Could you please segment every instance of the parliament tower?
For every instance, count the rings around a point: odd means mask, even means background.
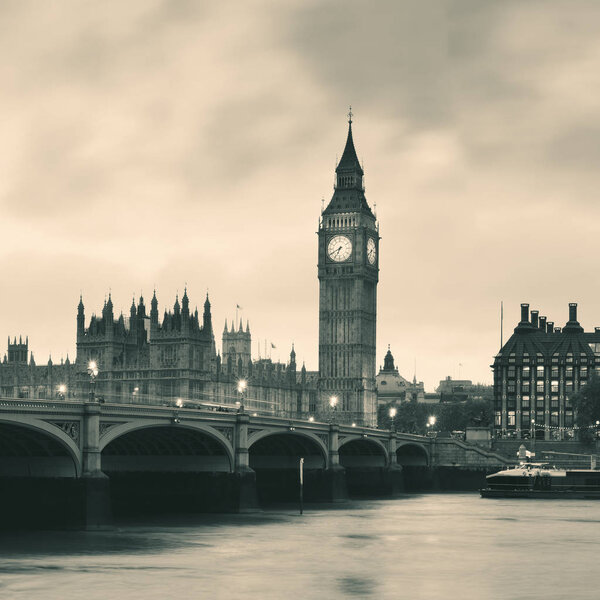
[[[352,134],[352,114],[350,112],[348,134],[345,149],[337,166],[333,197],[322,213],[318,233],[318,276],[320,284],[319,307],[319,380],[321,412],[328,413],[330,396],[337,397],[336,417],[342,422],[352,422],[372,426],[376,425],[376,393],[375,384],[376,352],[376,295],[379,267],[379,237],[377,221],[366,200],[363,181],[364,173],[356,154]]]

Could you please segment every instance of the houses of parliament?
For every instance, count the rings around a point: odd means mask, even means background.
[[[239,403],[238,380],[248,381],[244,402],[246,410],[296,418],[330,417],[333,409],[340,421],[372,426],[376,424],[375,354],[376,346],[376,294],[379,271],[379,231],[376,219],[366,199],[363,182],[364,173],[354,146],[350,112],[346,145],[336,169],[333,197],[321,214],[318,235],[319,321],[319,372],[308,372],[304,366],[298,369],[293,345],[285,365],[267,358],[253,359],[251,355],[251,332],[248,322],[226,322],[221,337],[221,349],[217,349],[210,299],[205,298],[202,315],[191,309],[187,292],[160,316],[156,291],[150,301],[149,311],[142,296],[131,304],[128,316],[115,315],[111,294],[99,314],[86,319],[86,310],[81,297],[77,310],[76,359],[37,365],[29,348],[29,338],[9,339],[7,353],[0,365],[0,396],[14,398],[45,399],[63,398],[77,400],[87,398],[91,388],[87,368],[91,360],[98,365],[98,375],[94,382],[94,394],[105,402],[134,402],[143,404],[202,403],[218,409]]]

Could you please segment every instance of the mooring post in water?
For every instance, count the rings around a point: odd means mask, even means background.
[[[303,472],[304,458],[300,458],[299,463],[299,475],[300,489],[299,493],[300,509],[300,513],[302,516],[303,512]]]

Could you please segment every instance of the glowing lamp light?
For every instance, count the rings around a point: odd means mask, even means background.
[[[436,417],[432,415],[428,419],[428,424],[431,428],[432,427],[435,425],[436,421]]]
[[[394,407],[393,407],[389,409],[389,414],[390,418],[394,419],[397,413],[397,409]]]
[[[310,423],[314,422],[314,417],[312,416],[310,416],[308,420],[310,421],[308,422],[312,422]]]
[[[356,423],[354,421],[352,424],[352,427],[356,427]]]
[[[338,397],[336,396],[331,396],[329,399],[329,403],[331,407],[331,408],[335,409],[338,403]]]
[[[180,408],[183,407],[183,400],[181,398],[177,398],[176,402],[176,406]]]
[[[243,379],[242,379],[238,381],[238,386],[237,388],[239,393],[243,393],[245,390],[247,386],[247,381]]]
[[[63,395],[65,394],[67,390],[67,386],[64,384],[60,384],[58,387],[58,389],[59,393]]]
[[[88,373],[90,377],[95,378],[98,374],[99,370],[96,361],[91,360],[88,364]]]

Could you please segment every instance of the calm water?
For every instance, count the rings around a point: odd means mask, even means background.
[[[544,501],[480,499],[477,494],[434,494],[391,500],[350,503],[342,508],[309,509],[302,518],[287,508],[253,515],[203,516],[157,525],[128,523],[108,532],[56,532],[5,534],[0,538],[0,596],[3,600],[49,598],[88,600],[118,598],[284,599],[386,598],[435,599],[447,598],[500,599],[597,599],[599,582],[597,550],[600,537],[600,501]]]

